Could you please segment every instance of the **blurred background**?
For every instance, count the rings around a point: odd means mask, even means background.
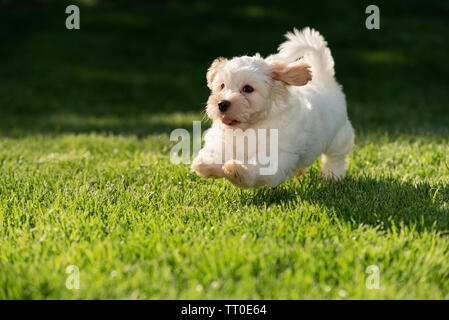
[[[178,127],[191,128],[191,121],[203,118],[202,112],[208,95],[205,79],[207,68],[216,56],[229,57],[260,52],[263,56],[275,52],[286,31],[307,26],[315,28],[325,36],[336,62],[336,76],[346,92],[350,117],[357,132],[384,131],[390,133],[447,133],[449,121],[449,61],[448,21],[449,1],[377,1],[380,11],[380,30],[366,30],[365,25],[365,8],[373,2],[363,1],[168,1],[142,1],[86,0],[82,1],[0,0],[0,135],[14,137],[35,134],[86,133],[95,132],[142,136],[169,132]],[[81,12],[81,30],[66,30],[65,6],[77,3]]]

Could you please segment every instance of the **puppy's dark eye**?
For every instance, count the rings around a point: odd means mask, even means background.
[[[225,85],[223,82],[220,86],[220,89],[222,89],[226,86]]]
[[[253,87],[252,87],[249,85],[245,85],[242,89],[242,91],[246,93],[250,93],[254,91]]]

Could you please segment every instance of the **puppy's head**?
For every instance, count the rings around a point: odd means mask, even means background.
[[[261,120],[265,119],[269,114],[274,101],[287,95],[289,86],[301,86],[307,84],[311,79],[311,74],[308,65],[302,62],[287,63],[271,59],[264,59],[258,55],[252,57],[246,56],[234,58],[230,60],[219,58],[214,61],[207,72],[207,85],[212,91],[207,103],[206,112],[210,119],[220,121],[228,127],[238,127],[244,129]]]

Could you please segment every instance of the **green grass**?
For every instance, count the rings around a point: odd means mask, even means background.
[[[447,31],[449,5],[434,1],[381,3],[381,31],[366,31],[364,25],[366,3],[305,3],[221,2],[214,5],[202,0],[188,5],[175,2],[153,4],[81,6],[81,31],[66,31],[64,5],[48,2],[0,7],[0,230],[0,299],[172,298],[241,299],[358,299],[449,298],[449,92],[446,87],[449,74]],[[325,34],[336,61],[337,76],[346,92],[350,117],[358,135],[347,179],[336,184],[320,178],[318,161],[301,180],[296,178],[279,187],[250,191],[237,189],[224,180],[204,180],[189,172],[188,165],[175,165],[169,162],[169,133],[176,128],[192,128],[192,120],[200,120],[208,93],[205,83],[206,68],[215,57],[259,53],[265,55],[274,51],[286,30],[309,25]],[[68,265],[78,265],[80,272],[80,290],[68,290],[65,285]],[[365,285],[370,264],[380,268],[380,290],[368,290]]]

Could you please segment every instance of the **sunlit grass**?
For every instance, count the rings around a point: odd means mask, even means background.
[[[306,2],[296,3],[225,2],[213,5],[208,1],[140,4],[120,1],[120,10],[101,0],[81,7],[82,29],[73,33],[63,29],[63,6],[59,1],[44,7],[11,6],[0,12],[3,24],[0,30],[0,140],[0,299],[28,298],[59,299],[129,299],[223,299],[356,299],[449,298],[449,115],[447,111],[448,45],[445,41],[444,6],[434,1],[435,11],[424,11],[420,2],[382,4],[381,10],[384,23],[378,32],[363,29],[363,8],[358,4]],[[346,180],[336,184],[321,179],[318,160],[301,179],[295,178],[276,188],[240,191],[224,180],[204,180],[191,173],[188,165],[170,163],[170,132],[178,127],[192,131],[193,121],[204,120],[203,110],[208,92],[205,81],[207,67],[215,57],[260,52],[265,55],[274,52],[285,30],[306,25],[314,26],[326,36],[336,61],[337,78],[344,85],[350,117],[356,130],[356,145]],[[70,264],[80,269],[80,290],[69,290],[65,285]],[[380,283],[378,291],[366,288],[367,266],[378,266]],[[210,123],[202,121],[203,131]]]

